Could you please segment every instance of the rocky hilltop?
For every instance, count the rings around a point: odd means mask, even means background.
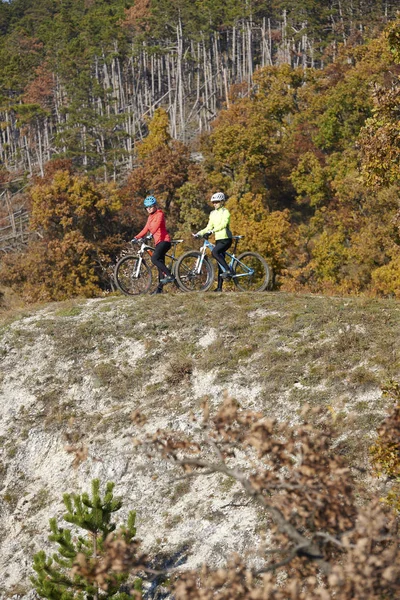
[[[31,311],[14,310],[0,314],[0,507],[0,597],[26,594],[32,588],[29,581],[33,553],[48,546],[48,518],[63,514],[62,493],[89,490],[93,477],[116,482],[116,493],[124,498],[124,510],[137,509],[139,534],[146,552],[192,568],[206,561],[218,566],[233,552],[245,552],[253,548],[263,531],[263,519],[256,507],[243,500],[241,489],[223,477],[182,480],[170,465],[161,460],[150,460],[134,446],[133,439],[143,434],[131,420],[132,411],[139,410],[147,416],[146,433],[161,428],[190,429],[192,414],[200,414],[202,401],[208,396],[212,408],[219,405],[225,392],[238,400],[243,407],[261,410],[272,417],[297,422],[303,404],[324,405],[335,417],[339,430],[338,446],[354,466],[367,466],[368,448],[387,407],[380,387],[390,379],[399,377],[400,305],[393,301],[291,295],[280,293],[250,294],[229,293],[221,295],[174,295],[132,298],[113,297],[48,305]],[[363,475],[369,486],[378,484],[367,473]]]

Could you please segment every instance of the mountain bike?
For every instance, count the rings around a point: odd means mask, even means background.
[[[207,233],[202,236],[204,241],[199,251],[194,250],[186,252],[179,257],[175,269],[175,274],[179,287],[185,291],[207,291],[213,283],[215,272],[213,264],[206,254],[214,248],[213,244],[207,240],[211,233]],[[233,273],[232,280],[237,288],[242,291],[263,291],[267,289],[271,276],[271,270],[264,258],[256,252],[245,251],[237,257],[235,255],[238,243],[245,236],[233,236],[234,243],[233,252],[226,252],[226,261]],[[222,271],[227,271],[221,267]]]
[[[155,248],[147,243],[153,236],[147,235],[143,240],[131,241],[131,243],[140,245],[136,254],[128,254],[119,259],[114,270],[114,278],[117,288],[126,295],[135,295],[147,293],[151,289],[153,280],[151,255]],[[175,255],[177,245],[183,241],[182,239],[171,240],[172,250],[166,254],[166,259],[170,259],[167,265],[170,271],[174,273],[176,266],[177,259]]]

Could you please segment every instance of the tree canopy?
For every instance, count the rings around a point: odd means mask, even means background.
[[[228,197],[236,234],[245,234],[249,248],[263,252],[275,270],[274,284],[288,290],[345,293],[370,293],[400,297],[399,194],[400,137],[398,119],[400,59],[400,21],[394,20],[381,30],[393,13],[391,3],[342,3],[340,12],[335,4],[313,2],[236,2],[143,0],[134,3],[97,1],[90,2],[16,1],[1,4],[5,33],[0,44],[0,163],[6,187],[13,174],[46,180],[49,163],[68,158],[80,202],[86,206],[86,186],[115,197],[111,221],[96,212],[92,232],[79,226],[62,232],[51,244],[79,244],[89,268],[78,267],[90,283],[77,286],[91,295],[108,286],[97,265],[109,269],[122,244],[144,217],[140,208],[144,196],[153,192],[168,214],[170,233],[183,233],[188,244],[191,232],[205,220],[208,196],[221,189]],[[43,195],[42,210],[59,210],[56,187]],[[32,227],[41,229],[35,213],[38,188],[30,186]],[[331,29],[324,48],[317,40],[329,21]],[[6,265],[23,258],[6,257]],[[289,36],[289,30],[298,31],[298,38]]]

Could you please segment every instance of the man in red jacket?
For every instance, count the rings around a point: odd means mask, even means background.
[[[171,247],[171,238],[166,228],[164,212],[157,207],[157,202],[155,196],[147,196],[144,201],[144,205],[149,215],[145,227],[133,238],[136,240],[143,238],[146,234],[150,232],[154,238],[155,248],[151,258],[153,264],[158,268],[159,276],[159,283],[155,293],[162,293],[164,284],[174,282],[174,277],[171,272],[165,264],[165,255]]]

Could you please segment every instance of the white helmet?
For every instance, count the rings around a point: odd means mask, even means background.
[[[225,201],[225,197],[224,193],[220,192],[216,192],[218,193],[213,194],[211,198],[211,202],[221,202]]]

